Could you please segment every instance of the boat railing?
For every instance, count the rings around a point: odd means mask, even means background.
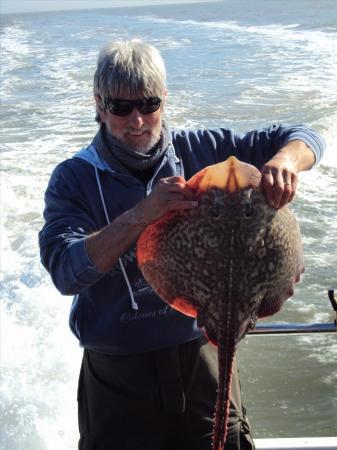
[[[333,322],[327,323],[272,323],[270,322],[261,324],[257,324],[253,329],[249,330],[248,335],[267,335],[294,334],[319,333],[326,333],[337,332],[337,301],[334,289],[328,289],[328,296],[332,307],[336,315],[336,317]]]
[[[265,335],[296,334],[337,332],[337,301],[334,290],[330,289],[328,292],[328,296],[332,307],[336,315],[334,321],[330,323],[285,323],[287,324],[271,323],[259,324],[253,329],[248,332],[249,335]],[[260,439],[254,439],[256,450],[337,450],[337,437],[308,437],[306,438],[282,438]]]
[[[312,438],[297,438],[263,439],[255,439],[254,442],[257,450],[337,450],[337,437],[314,437]]]

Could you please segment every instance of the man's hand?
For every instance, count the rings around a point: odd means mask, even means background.
[[[165,178],[160,179],[149,196],[139,204],[136,208],[140,218],[140,222],[147,224],[149,224],[159,219],[167,212],[174,210],[185,210],[194,208],[198,205],[198,201],[192,201],[189,196],[186,187],[186,181],[183,177],[177,176]]]
[[[287,155],[285,155],[280,152],[262,167],[262,185],[264,194],[269,205],[275,207],[276,209],[281,208],[288,203],[291,202],[297,190],[298,177],[297,176],[297,171],[294,164]]]
[[[304,143],[298,139],[290,142],[285,146],[269,161],[261,168],[262,178],[262,187],[267,203],[277,209],[281,208],[288,203],[292,201],[297,191],[298,179],[298,171],[307,170],[315,163],[315,156],[311,149]]]
[[[109,271],[117,262],[119,257],[122,255],[135,243],[146,226],[162,217],[166,212],[174,210],[184,210],[194,208],[199,204],[195,201],[191,201],[185,180],[181,177],[168,177],[160,180],[146,199],[139,203],[133,208],[125,212],[115,219],[108,225],[99,231],[91,235],[86,238],[86,249],[91,260],[102,273]]]

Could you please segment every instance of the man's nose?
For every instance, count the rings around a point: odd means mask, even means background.
[[[131,126],[135,128],[141,128],[144,122],[142,112],[141,114],[137,108],[138,107],[134,107],[129,117],[130,123]]]

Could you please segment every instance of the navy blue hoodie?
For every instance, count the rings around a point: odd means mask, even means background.
[[[232,155],[243,161],[260,168],[283,146],[290,141],[300,139],[313,150],[317,163],[321,157],[324,145],[321,137],[303,125],[291,127],[275,126],[259,131],[253,131],[241,136],[225,129],[172,132],[172,139],[164,155],[156,165],[152,179],[145,185],[137,178],[110,167],[101,159],[93,145],[79,151],[74,157],[63,162],[56,167],[52,175],[45,195],[44,226],[39,235],[39,240],[42,262],[50,274],[56,287],[63,295],[75,295],[70,314],[70,327],[84,347],[101,352],[113,354],[128,354],[172,346],[197,338],[202,334],[195,320],[174,310],[161,301],[144,279],[137,265],[134,245],[121,257],[121,261],[106,274],[100,272],[91,261],[86,251],[85,240],[87,236],[104,227],[107,223],[133,207],[147,196],[160,178],[181,175],[187,180],[202,168],[225,160]]]

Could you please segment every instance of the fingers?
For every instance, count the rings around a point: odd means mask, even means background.
[[[166,211],[181,210],[187,210],[195,208],[197,205],[198,207],[198,202],[196,201],[182,200],[171,200],[167,202],[166,207]]]
[[[269,205],[274,207],[273,193],[274,187],[274,180],[273,176],[271,172],[263,172],[262,170],[262,181],[261,179],[263,192],[264,193],[266,200]]]
[[[167,194],[162,196],[163,203],[164,202],[173,202],[178,201],[182,203],[183,202],[194,204],[195,204],[195,201],[188,199],[187,200],[183,193],[167,192]]]
[[[186,185],[186,181],[183,177],[179,176],[173,176],[171,177],[163,178],[158,181],[158,185],[177,186],[182,186],[182,187]]]
[[[166,213],[175,210],[186,210],[194,208],[198,206],[198,202],[193,199],[189,193],[187,188],[185,179],[182,177],[170,177],[159,180],[150,194],[142,203],[142,216],[145,223],[151,223],[160,218]]]
[[[193,200],[186,199],[186,198],[183,192],[167,191],[166,193],[162,193],[160,200],[162,213],[174,210],[182,210],[191,209],[198,206],[198,202]]]
[[[179,193],[183,194],[185,198],[189,200],[193,200],[193,196],[184,178],[180,176],[174,176],[176,177],[171,177],[160,179],[155,189],[161,191],[159,192],[165,193],[163,192]]]
[[[290,203],[293,199],[297,192],[298,186],[298,177],[295,173],[293,177],[292,178],[292,182],[291,180],[292,186],[292,191],[289,198],[288,203]]]
[[[297,175],[292,171],[282,168],[265,166],[262,170],[262,187],[267,203],[277,209],[281,208],[293,200],[297,190]]]
[[[286,179],[283,183],[283,192],[279,202],[277,208],[281,208],[292,201],[294,197],[297,190],[297,176],[294,174],[289,175],[289,173]]]

